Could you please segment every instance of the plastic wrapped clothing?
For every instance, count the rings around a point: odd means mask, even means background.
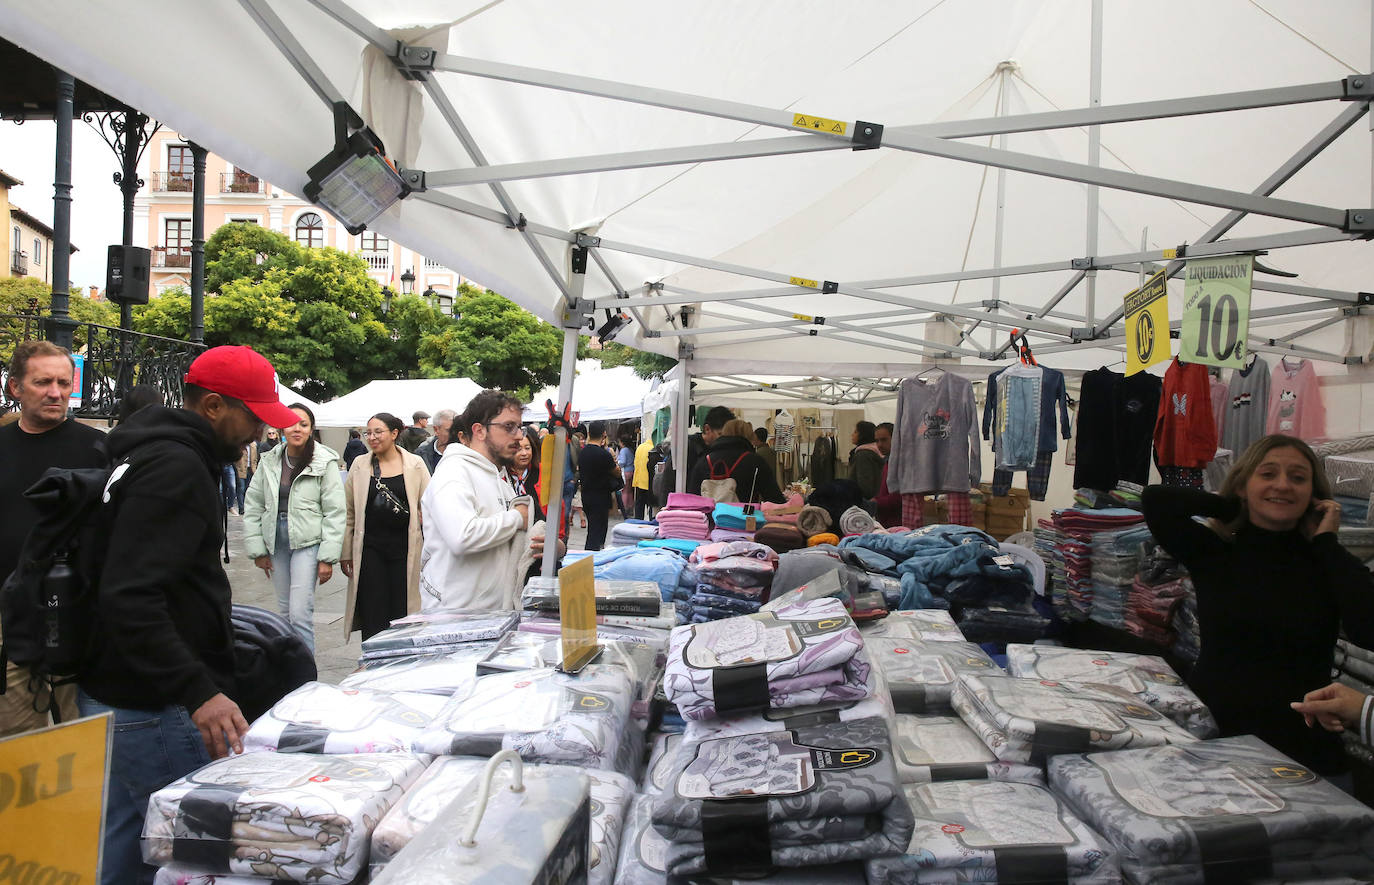
[[[370,876],[375,877],[417,835],[438,817],[466,786],[481,775],[489,762],[488,758],[473,756],[442,756],[435,759],[378,824],[371,837],[371,850],[369,862]]]
[[[447,701],[445,697],[428,693],[393,692],[348,688],[313,681],[293,691],[252,724],[243,739],[244,752],[319,753],[331,754],[409,752],[412,740],[424,730]]]
[[[773,598],[809,584],[817,578],[832,571],[838,570],[844,591],[850,596],[858,592],[859,582],[857,571],[842,561],[836,548],[825,545],[782,553],[778,559],[778,563],[772,586]]]
[[[662,600],[671,600],[673,589],[677,584],[685,563],[684,556],[673,550],[642,544],[632,547],[615,547],[591,553],[572,551],[564,557],[564,565],[570,564],[588,555],[594,556],[594,577],[600,581],[650,581],[658,586]]]
[[[670,876],[739,875],[782,867],[806,867],[850,860],[899,855],[909,844],[913,822],[893,766],[888,725],[879,717],[799,728],[792,731],[719,738],[680,746],[671,786],[654,800],[653,825],[669,843],[665,867]]]
[[[176,861],[208,872],[333,885],[350,883],[363,871],[373,828],[425,768],[427,760],[407,753],[336,755],[257,753],[220,758],[151,795],[143,833],[143,852],[146,863],[162,866]]]
[[[785,613],[767,612],[676,628],[672,631],[664,684],[666,694],[688,720],[770,709],[786,708],[833,701],[857,700],[867,696],[869,664],[857,628],[840,602],[828,598],[802,603]]]
[[[1033,642],[1046,636],[1051,626],[1051,620],[1036,611],[1015,611],[999,608],[965,608],[959,614],[958,627],[968,640],[974,642]]]
[[[1087,684],[1106,684],[1121,688],[1135,695],[1200,739],[1217,737],[1218,729],[1209,709],[1160,656],[1073,649],[1055,646],[1012,644],[1007,647],[1008,671],[1011,675],[1051,680],[1061,680]]]
[[[675,761],[674,757],[677,749],[684,739],[684,733],[658,733],[653,737],[649,756],[640,788],[640,792],[646,795],[656,795],[665,789]]]
[[[869,885],[894,885],[948,883],[1054,882],[1069,885],[1115,885],[1122,881],[1114,850],[1046,788],[1022,783],[973,780],[904,786],[904,793],[915,819],[914,833],[907,853],[899,857],[870,860],[866,865]]]
[[[455,696],[438,712],[429,728],[417,736],[412,746],[416,752],[451,755],[491,755],[503,749],[514,749],[525,761],[576,765],[591,768],[613,769],[630,714],[632,690],[629,674],[621,667],[591,665],[575,676],[543,668],[482,676],[469,694]]]
[[[964,675],[1002,674],[1002,670],[980,646],[967,642],[926,642],[921,640],[887,637],[866,637],[866,649],[871,663],[882,673],[891,694],[894,710],[899,713],[943,713],[952,711],[952,693]]]
[[[1040,763],[1049,756],[1065,753],[1195,743],[1197,739],[1133,695],[1111,685],[1087,685],[1012,677],[966,675],[953,692],[955,712],[980,736],[998,758],[1007,761]]]
[[[660,612],[662,600],[660,585],[654,581],[603,579],[599,578],[594,581],[594,606],[597,614],[619,614],[654,617]],[[520,596],[520,604],[523,610],[557,612],[561,611],[561,599],[559,577],[533,576],[527,579]]]
[[[866,641],[873,637],[887,637],[916,639],[926,641],[949,642],[964,642],[965,638],[949,612],[936,609],[890,611],[888,617],[859,626]]]
[[[1172,746],[1087,755],[1061,755],[1048,762],[1050,786],[1089,825],[1114,845],[1124,873],[1132,881],[1155,883],[1246,882],[1274,879],[1309,881],[1341,876],[1367,877],[1374,868],[1374,811],[1251,735]]]
[[[523,792],[512,792],[512,767],[502,764],[494,775],[473,847],[461,844],[479,800],[480,778],[469,783],[438,816],[383,868],[373,885],[424,883],[430,885],[531,885],[536,882],[563,881],[585,881],[590,843],[591,817],[590,785],[586,773],[566,766],[527,766],[523,773]]]
[[[933,714],[896,714],[892,737],[894,753],[898,774],[903,783],[924,783],[941,781],[986,779],[1042,785],[1046,782],[1042,769],[1037,766],[998,760],[978,735],[956,716]]]
[[[363,641],[361,647],[363,660],[419,654],[441,654],[453,651],[466,642],[497,639],[516,625],[520,616],[514,611],[491,612],[487,611],[437,611],[412,615],[394,622],[392,626]]]
[[[340,688],[364,688],[379,691],[409,691],[441,695],[447,697],[467,687],[476,677],[475,665],[497,645],[496,640],[482,640],[462,644],[457,650],[440,655],[412,655],[401,657],[375,659],[364,662],[361,668],[345,677],[339,682]]]
[[[289,880],[270,880],[253,876],[232,876],[198,871],[175,863],[170,865],[158,868],[153,880],[153,885],[257,885],[269,881],[291,881]]]

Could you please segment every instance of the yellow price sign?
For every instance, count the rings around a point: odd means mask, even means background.
[[[56,882],[82,885],[98,881],[103,810],[109,755],[110,715],[103,714],[0,740],[0,882]]]
[[[594,559],[589,555],[559,570],[562,669],[568,672],[576,672],[594,657],[598,651],[596,627]]]
[[[1124,296],[1124,314],[1127,342],[1127,376],[1131,376],[1154,364],[1171,358],[1166,272],[1162,269],[1154,274],[1139,288]]]
[[[541,441],[540,460],[540,477],[555,478],[554,468],[556,444],[555,433],[551,432]],[[544,480],[539,485],[539,496],[541,508],[548,509],[550,489],[554,485],[552,481]]]

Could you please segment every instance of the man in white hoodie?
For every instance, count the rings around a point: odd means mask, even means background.
[[[422,610],[459,609],[497,610],[514,608],[524,581],[522,562],[528,554],[531,502],[529,496],[516,496],[504,470],[512,463],[522,437],[521,402],[499,390],[482,390],[454,422],[454,429],[466,433],[466,445],[447,445],[422,500],[424,531],[420,585]]]

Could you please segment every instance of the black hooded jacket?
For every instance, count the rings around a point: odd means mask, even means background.
[[[223,541],[223,506],[219,492],[220,463],[211,424],[193,412],[153,405],[137,412],[108,435],[107,441],[112,465],[129,458],[132,466],[119,481],[112,499],[108,550],[100,579],[94,663],[79,684],[93,699],[115,707],[150,710],[178,704],[192,712],[218,692],[234,696],[234,655],[230,584],[218,557]]]
[[[745,438],[733,436],[721,436],[711,443],[706,452],[691,468],[686,486],[688,492],[700,494],[702,482],[707,479],[734,478],[736,485],[737,495],[740,501],[783,503],[786,499],[779,488],[773,471],[755,451],[753,445]]]

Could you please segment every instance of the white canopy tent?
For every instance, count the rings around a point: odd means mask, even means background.
[[[469,378],[447,379],[375,380],[350,393],[320,405],[314,409],[318,427],[362,428],[374,414],[388,412],[408,423],[414,411],[424,411],[431,414],[446,408],[461,412],[475,395],[483,389]]]
[[[1242,0],[1137,2],[1001,0],[699,2],[686,7],[612,0],[592,8],[517,0],[241,0],[198,7],[192,16],[175,1],[0,0],[0,34],[264,178],[301,193],[310,167],[335,146],[333,103],[347,102],[380,137],[415,191],[369,226],[501,292],[566,331],[561,403],[571,395],[574,335],[622,308],[636,321],[619,340],[683,359],[686,376],[770,373],[875,379],[902,377],[930,359],[1000,359],[1010,326],[1027,330],[1039,355],[1069,370],[1121,359],[1121,299],[1142,269],[1187,254],[1274,250],[1267,263],[1299,275],[1294,283],[1257,275],[1249,346],[1344,365],[1362,361],[1348,337],[1370,297],[1371,135],[1362,121],[1374,92],[1370,0]],[[143,27],[159,22],[158,52],[148,52]]]
[[[582,423],[595,420],[614,420],[640,417],[642,402],[651,385],[651,381],[637,377],[632,367],[622,366],[604,369],[593,359],[578,362],[572,406]],[[549,417],[545,402],[551,400],[557,403],[560,389],[555,385],[540,390],[525,408],[522,416],[525,421],[544,421]]]

